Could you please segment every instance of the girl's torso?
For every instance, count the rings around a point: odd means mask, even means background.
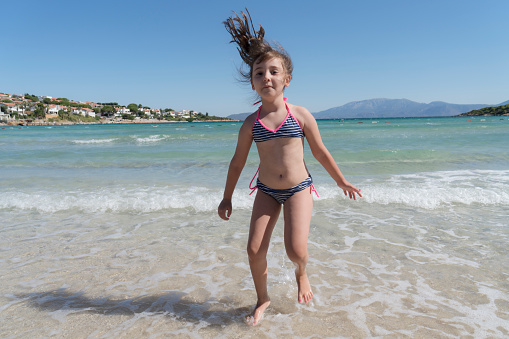
[[[309,176],[307,169],[304,162],[304,133],[298,120],[291,112],[287,104],[286,107],[286,116],[277,112],[272,112],[260,117],[261,107],[258,111],[252,127],[253,139],[256,143],[260,159],[260,166],[259,177],[260,181],[274,189],[284,189],[292,187],[301,182]]]

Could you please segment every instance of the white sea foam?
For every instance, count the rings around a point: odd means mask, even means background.
[[[94,144],[109,143],[113,142],[118,139],[112,138],[108,138],[110,139],[98,139],[80,140],[72,140],[72,143],[77,144]]]
[[[192,209],[199,212],[214,211],[222,197],[222,187],[210,188],[199,186],[170,186],[158,187],[134,185],[132,187],[116,186],[99,188],[95,187],[79,190],[65,188],[42,191],[32,191],[28,188],[6,190],[0,197],[0,209],[36,210],[43,212],[54,212],[75,209],[93,212],[149,212],[170,209]],[[363,197],[355,203],[362,204],[378,204],[385,205],[396,204],[427,209],[435,209],[445,207],[476,204],[484,206],[509,206],[509,171],[464,171],[462,172],[443,172],[423,173],[401,176],[394,176],[383,182],[372,182],[368,180],[357,185],[362,188]],[[316,199],[318,206],[322,202],[333,203],[339,199],[348,200],[336,186],[318,185],[317,189],[320,197]],[[234,196],[235,208],[251,208],[254,198],[247,189],[238,188]]]
[[[370,180],[356,184],[362,190],[363,198],[359,199],[368,203],[387,205],[397,204],[428,209],[433,209],[455,205],[509,205],[509,171],[443,171],[439,172],[418,173],[407,175],[397,175],[387,178],[387,180],[374,182]],[[321,199],[331,199],[344,194],[334,187],[317,185],[317,189]]]
[[[137,143],[153,143],[168,139],[171,136],[167,135],[151,135],[147,137],[140,137],[136,136],[132,137],[136,140]]]
[[[90,212],[131,212],[135,213],[156,211],[168,209],[185,209],[189,208],[199,211],[211,211],[216,209],[218,203],[221,199],[222,193],[218,191],[212,191],[198,187],[194,187],[177,189],[173,188],[147,189],[125,189],[117,187],[106,189],[99,189],[95,191],[77,191],[73,190],[65,191],[39,192],[4,192],[0,198],[0,209],[36,210],[43,213],[64,211],[75,209]]]

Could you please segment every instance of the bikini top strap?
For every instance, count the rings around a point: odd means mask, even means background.
[[[262,106],[260,106],[257,113],[256,119],[254,120],[252,128],[254,128],[254,126],[259,119],[259,116]]]
[[[292,116],[295,121],[302,131],[303,131],[302,127],[300,123],[296,117],[291,112],[287,104],[285,103],[287,109],[288,115]]]

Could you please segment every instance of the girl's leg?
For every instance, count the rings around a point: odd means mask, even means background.
[[[270,300],[267,290],[267,260],[266,258],[269,246],[271,235],[280,213],[281,209],[281,205],[268,195],[258,190],[253,207],[247,249],[251,271],[258,299],[256,307],[253,313],[247,320],[254,325],[259,322],[265,310],[270,305]]]
[[[312,213],[313,204],[313,200],[309,189],[305,189],[288,198],[284,205],[284,217],[285,221],[284,234],[286,252],[291,261],[298,267],[295,272],[298,288],[298,299],[299,303],[305,302],[306,303],[311,299],[313,295],[306,271],[306,267],[308,259],[307,243]]]

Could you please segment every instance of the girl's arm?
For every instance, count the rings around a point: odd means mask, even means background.
[[[253,121],[248,117],[243,124],[239,132],[238,140],[236,149],[229,166],[224,192],[222,201],[218,207],[218,213],[221,218],[228,221],[232,211],[232,206],[231,199],[237,183],[246,162],[253,139],[252,136],[252,127]]]
[[[295,107],[295,111],[299,113],[299,118],[302,119],[302,127],[313,155],[326,170],[333,179],[349,198],[356,200],[356,194],[362,197],[360,190],[347,181],[341,172],[333,158],[323,143],[319,131],[318,126],[315,119],[308,110],[302,107]]]

